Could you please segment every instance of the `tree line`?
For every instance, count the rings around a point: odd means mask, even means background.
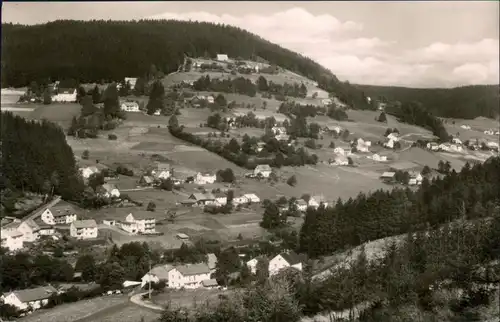
[[[62,129],[55,124],[47,121],[29,121],[19,116],[15,116],[9,112],[2,112],[1,124],[2,156],[2,174],[1,178],[2,202],[4,206],[8,204],[4,198],[8,199],[9,193],[18,192],[34,192],[44,194],[57,194],[66,200],[79,200],[84,187],[83,183],[77,169],[72,149],[67,143]]]
[[[386,102],[394,102],[417,101],[421,103],[431,112],[435,115],[441,117],[472,119],[481,116],[492,118],[496,118],[499,114],[498,107],[500,104],[500,97],[498,94],[498,85],[479,85],[465,86],[448,89],[444,88],[440,88],[430,89],[381,86],[361,85],[356,85],[375,101]]]
[[[500,184],[497,179],[500,175],[500,157],[492,157],[483,164],[476,164],[472,167],[468,162],[458,174],[455,170],[449,171],[443,178],[437,177],[431,180],[424,178],[421,187],[415,192],[409,189],[394,189],[390,191],[378,190],[370,194],[361,193],[355,198],[350,198],[345,201],[339,199],[332,208],[307,209],[305,220],[300,233],[300,250],[312,257],[326,255],[373,240],[405,233],[409,231],[434,227],[464,217],[471,219],[487,217],[498,211]]]

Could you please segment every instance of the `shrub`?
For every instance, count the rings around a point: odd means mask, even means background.
[[[156,207],[156,204],[154,202],[150,201],[147,206],[147,211],[153,211],[151,212],[155,211]]]
[[[109,134],[108,136],[108,140],[117,140],[117,136],[114,134]]]
[[[292,176],[288,178],[287,183],[289,185],[293,187],[294,186],[297,184],[297,180],[295,175],[292,175]]]

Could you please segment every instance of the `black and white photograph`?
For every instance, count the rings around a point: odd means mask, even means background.
[[[5,1],[1,4],[0,237],[0,322],[500,322],[500,1],[296,1]]]

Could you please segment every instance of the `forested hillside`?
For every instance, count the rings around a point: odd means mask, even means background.
[[[28,121],[11,113],[7,112],[1,114],[1,143],[2,161],[0,187],[2,191],[2,204],[9,210],[9,200],[15,199],[14,192],[31,192],[47,194],[58,194],[68,200],[78,200],[83,190],[83,183],[78,174],[72,149],[67,143],[62,129],[55,124],[47,121],[40,122]]]
[[[429,89],[381,86],[361,85],[356,85],[368,96],[374,99],[385,101],[397,101],[402,102],[417,101],[421,103],[430,111],[435,115],[445,117],[471,119],[480,116],[495,118],[499,115],[500,98],[498,85],[483,85],[467,86],[448,89],[443,88]]]
[[[241,29],[234,27],[201,22],[165,21],[80,21],[62,20],[34,26],[2,24],[2,87],[11,86],[23,86],[34,80],[41,83],[49,77],[53,80],[67,78],[77,79],[84,83],[105,80],[120,80],[126,77],[142,76],[153,64],[165,74],[176,71],[186,55],[193,57],[207,56],[214,57],[218,53],[227,53],[229,57],[249,59],[259,57],[273,64],[300,74],[316,81],[324,88],[334,92],[361,109],[366,103],[363,93],[355,87],[346,83],[342,83],[328,70],[310,59],[288,50]]]

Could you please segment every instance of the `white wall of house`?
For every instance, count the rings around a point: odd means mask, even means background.
[[[138,233],[138,228],[136,223],[134,222],[126,222],[124,223],[120,223],[120,227],[125,231],[131,234],[135,234],[134,235]]]
[[[136,103],[135,102],[133,103],[127,102],[129,103],[122,103],[121,106],[121,110],[128,112],[139,112],[139,105]]]
[[[23,236],[18,236],[12,237],[6,234],[2,230],[1,235],[2,233],[2,241],[1,243],[2,247],[9,249],[9,251],[16,251],[23,248]]]
[[[159,171],[154,171],[153,174],[157,179],[163,179],[163,180],[167,179],[171,177],[171,172],[168,170],[163,170]]]
[[[56,216],[54,219],[55,223],[58,224],[69,224],[77,220],[77,215],[75,214],[66,214],[62,216]]]
[[[52,101],[57,102],[76,102],[77,100],[77,96],[76,89],[74,92],[70,94],[62,93],[57,94],[52,97]]]
[[[249,269],[250,270],[252,274],[256,274],[256,272],[258,260],[259,259],[256,258],[249,260],[246,264]]]
[[[271,276],[276,274],[281,270],[288,267],[293,267],[301,271],[302,269],[302,263],[291,265],[280,255],[278,255],[269,261],[269,275]]]
[[[223,206],[227,204],[227,197],[223,196],[225,197],[218,197],[216,198],[216,202],[219,206]]]
[[[216,175],[204,175],[200,173],[198,173],[195,178],[194,183],[197,184],[203,185],[204,184],[211,184],[215,183],[216,179]]]
[[[23,234],[23,238],[24,242],[32,242],[36,241],[39,237],[39,236],[38,232],[33,230],[33,228],[29,226],[26,222],[22,222],[17,229],[19,232]]]
[[[36,310],[48,304],[48,299],[39,300],[30,302],[21,302],[14,292],[13,292],[2,298],[4,299],[4,304],[9,304],[14,306],[20,310],[25,310],[29,308]]]
[[[189,289],[193,289],[198,288],[202,286],[202,281],[210,279],[210,273],[199,274],[195,275],[191,275],[185,276],[175,268],[170,270],[168,274],[168,287],[178,289],[183,287]]]
[[[77,229],[74,224],[73,222],[70,227],[70,236],[79,239],[88,239],[97,238],[98,234],[98,228],[96,227],[89,227],[81,228]]]
[[[53,228],[41,228],[39,232],[39,235],[44,236],[51,236],[55,234],[55,229]]]
[[[134,223],[138,233],[150,233],[155,232],[156,221],[154,218],[142,219],[135,219],[132,214],[128,214],[125,220],[125,221],[129,223]]]
[[[147,273],[141,278],[141,287],[143,287],[150,282],[153,284],[156,283],[158,283],[160,280],[156,275]]]
[[[46,224],[51,225],[55,225],[55,222],[54,217],[50,209],[45,209],[41,215],[41,220]]]

